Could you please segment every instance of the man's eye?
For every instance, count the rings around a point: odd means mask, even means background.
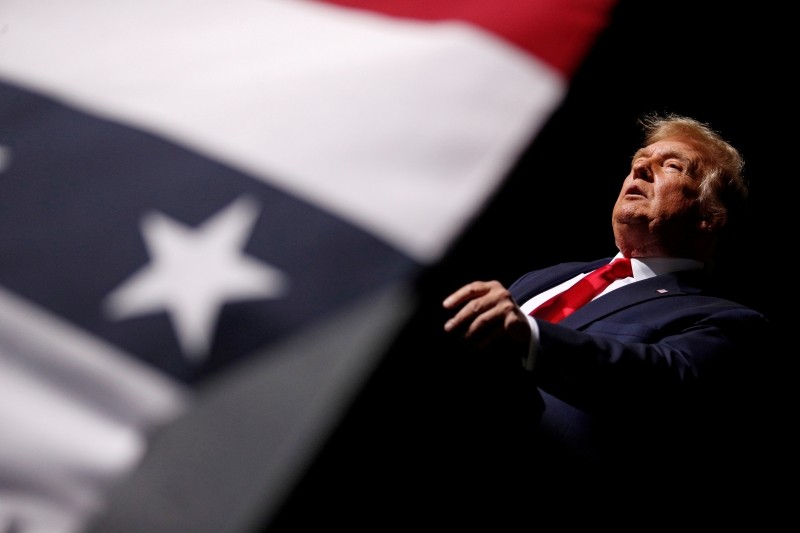
[[[667,171],[672,172],[683,173],[684,169],[682,165],[678,163],[674,163],[668,162],[664,165],[664,167]]]

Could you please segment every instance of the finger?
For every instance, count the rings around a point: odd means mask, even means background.
[[[496,313],[491,317],[492,313],[485,313],[479,317],[478,324],[474,324],[474,329],[465,334],[465,340],[475,349],[484,349],[490,347],[499,342],[509,341],[521,347],[527,347],[530,341],[531,334],[530,327],[525,316],[514,312],[500,312],[495,309]]]
[[[473,299],[465,300],[461,309],[457,311],[455,315],[445,323],[444,329],[449,332],[469,322],[474,323],[482,314],[492,310],[497,304],[497,291],[490,291],[480,296],[475,296]]]
[[[485,302],[475,301],[475,306],[469,326],[465,332],[465,337],[470,338],[494,330],[504,330],[505,316],[507,306],[499,304],[496,302]],[[470,303],[465,309],[472,306]]]
[[[463,286],[459,289],[447,297],[443,302],[442,306],[448,309],[452,309],[462,304],[467,301],[472,300],[485,294],[491,289],[491,282],[475,281]]]

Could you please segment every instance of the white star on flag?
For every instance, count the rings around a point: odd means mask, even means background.
[[[277,298],[285,294],[288,284],[287,276],[276,268],[244,254],[243,250],[259,212],[256,202],[250,198],[240,198],[196,228],[189,227],[161,213],[151,213],[144,216],[140,226],[152,262],[137,271],[107,297],[107,310],[112,319],[123,319],[164,311],[169,313],[182,349],[187,357],[198,360],[206,356],[211,344],[215,324],[223,305],[228,302],[266,298]]]

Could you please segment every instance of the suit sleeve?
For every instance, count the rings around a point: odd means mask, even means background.
[[[769,325],[764,316],[751,309],[710,299],[699,299],[690,306],[675,310],[670,304],[651,305],[639,310],[629,310],[626,317],[598,321],[581,331],[539,320],[540,340],[536,371],[537,384],[548,392],[587,412],[637,410],[650,415],[655,410],[675,412],[728,401],[747,373],[758,367],[758,342],[769,337]]]

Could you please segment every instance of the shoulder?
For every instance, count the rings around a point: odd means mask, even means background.
[[[583,272],[587,272],[605,264],[612,260],[610,257],[591,261],[579,261],[563,262],[551,265],[530,271],[523,275],[518,279],[528,279],[540,276],[549,276],[563,274],[569,274],[576,275]]]
[[[684,271],[654,278],[656,280],[666,277],[672,276],[678,288],[687,293],[695,305],[719,309],[726,309],[736,311],[762,319],[766,318],[763,312],[743,302],[734,295],[720,287],[713,278],[701,271]]]
[[[584,261],[564,262],[527,272],[515,280],[509,287],[510,293],[519,301],[557,285],[581,273],[590,271],[608,262],[609,258],[588,262]]]

